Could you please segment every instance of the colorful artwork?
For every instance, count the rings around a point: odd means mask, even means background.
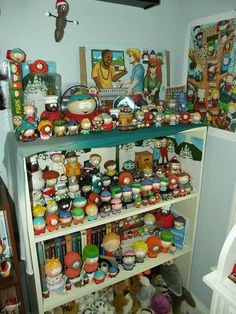
[[[188,109],[200,112],[202,120],[209,122],[212,126],[223,129],[235,132],[236,128],[236,38],[235,34],[236,28],[235,12],[232,19],[228,13],[227,17],[221,16],[212,18],[213,22],[203,23],[199,20],[191,23],[190,33],[188,34],[189,38],[187,69],[187,87]]]
[[[165,98],[165,90],[169,83],[169,74],[168,70],[169,66],[169,56],[168,52],[162,49],[144,48],[116,47],[114,48],[110,46],[108,47],[98,47],[90,48],[80,47],[80,57],[81,79],[81,83],[88,86],[95,86],[101,91],[100,96],[105,97],[109,97],[113,99],[118,96],[125,95],[132,96],[136,103],[150,102],[153,100]],[[131,83],[136,80],[137,84],[135,86]]]

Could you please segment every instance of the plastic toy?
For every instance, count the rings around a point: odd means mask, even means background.
[[[81,175],[82,170],[82,166],[77,160],[77,155],[75,151],[68,151],[65,155],[66,162],[65,167],[66,172],[66,176],[69,177],[75,176],[77,180],[79,180]]]
[[[105,162],[104,165],[105,171],[105,175],[110,176],[108,177],[113,178],[115,176],[116,172],[116,161],[112,160],[109,160]]]
[[[48,170],[43,172],[43,177],[45,181],[46,185],[46,187],[49,187],[54,188],[56,186],[58,179],[58,178],[60,174],[56,171],[52,170]]]
[[[65,282],[62,273],[62,266],[61,262],[58,259],[52,258],[48,260],[47,260],[44,267],[44,271],[46,276],[47,287],[49,291],[50,292],[54,292],[59,294],[64,292],[65,286]]]
[[[122,200],[119,198],[113,198],[111,201],[112,214],[113,213],[115,215],[121,212],[121,210],[123,207]]]
[[[21,125],[19,129],[20,129],[20,133],[19,134],[18,139],[24,142],[33,141],[39,136],[36,134],[37,126],[31,123],[26,121],[27,120],[22,119]]]
[[[150,213],[146,213],[143,218],[145,233],[148,234],[152,234],[154,229],[156,228],[156,218],[154,214]]]
[[[59,219],[58,215],[54,213],[49,213],[51,214],[48,214],[46,218],[47,230],[49,231],[53,231],[58,229],[59,225]]]
[[[148,257],[152,258],[156,258],[158,255],[161,249],[161,241],[158,237],[154,236],[149,236],[146,241],[148,247],[148,251],[147,253]]]
[[[78,183],[76,182],[69,182],[68,187],[68,195],[71,199],[75,199],[74,198],[79,196],[80,194],[80,188]]]
[[[5,258],[1,260],[0,261],[0,275],[2,278],[6,278],[10,276],[12,266],[11,263],[10,259],[6,258]]]
[[[60,176],[64,174],[65,174],[65,167],[64,165],[65,155],[61,153],[63,152],[55,152],[50,155],[50,160],[51,158],[52,164],[50,166],[49,170],[53,170],[59,172]]]
[[[51,135],[52,137],[53,127],[53,123],[49,120],[40,120],[38,126],[38,130],[40,134],[40,138],[43,139],[50,139]]]
[[[173,233],[171,231],[167,230],[162,230],[160,235],[161,245],[160,250],[161,248],[161,252],[166,253],[168,252],[174,240]]]
[[[69,99],[67,103],[67,107],[65,111],[65,118],[69,120],[76,120],[81,126],[81,121],[84,119],[89,119],[89,122],[93,120],[95,116],[101,114],[100,112],[96,110],[97,104],[97,103],[96,99],[92,96],[88,94],[84,93],[79,93],[77,94],[73,94]]]
[[[74,135],[78,134],[79,132],[79,123],[75,120],[69,120],[66,125],[67,129],[67,135],[71,136]]]
[[[92,191],[92,185],[90,180],[82,180],[80,183],[81,195],[87,199],[88,199],[90,194]]]
[[[132,270],[134,268],[135,264],[135,253],[131,250],[127,251],[122,254],[122,265],[125,271],[126,270]]]
[[[49,120],[53,123],[57,120],[63,120],[64,116],[63,112],[61,111],[59,107],[58,96],[54,95],[49,96],[45,97],[45,110],[41,113],[40,118],[40,120]]]
[[[8,298],[5,302],[5,307],[3,309],[4,312],[3,313],[9,314],[13,314],[18,312],[19,311],[18,309],[20,305],[20,303],[18,303],[16,298],[15,297],[12,297]]]
[[[84,162],[84,170],[90,174],[91,175],[96,174],[100,172],[100,167],[101,159],[102,161],[101,155],[94,153],[89,156],[89,160]]]
[[[93,175],[92,176],[92,191],[95,193],[100,194],[102,190],[102,185],[101,178],[99,174],[95,174]]]
[[[142,171],[145,166],[149,166],[152,167],[153,163],[153,157],[151,152],[147,151],[144,151],[140,152],[135,152],[135,161],[136,169]]]
[[[81,120],[80,127],[80,133],[83,134],[89,134],[91,130],[91,126],[92,126],[91,122],[88,118],[84,118]]]
[[[83,266],[83,270],[89,275],[93,275],[93,273],[97,270],[99,265],[98,263],[99,253],[99,249],[96,245],[92,244],[89,244],[85,246],[83,250],[82,259],[84,263]]]
[[[76,20],[75,21],[69,20],[67,20],[67,16],[69,12],[69,5],[67,1],[65,0],[56,0],[56,10],[58,15],[56,16],[49,12],[46,12],[46,16],[52,17],[56,18],[56,28],[54,34],[55,40],[56,42],[60,42],[62,39],[64,35],[64,32],[67,22],[71,22],[77,25],[80,23]]]
[[[160,209],[156,215],[156,218],[161,228],[165,228],[169,229],[173,227],[174,225],[174,221],[175,217],[174,216],[171,212],[171,205],[167,205],[160,208]]]
[[[99,270],[95,271],[93,280],[96,284],[100,284],[100,283],[104,282],[105,278],[105,274],[102,270]]]
[[[54,125],[53,132],[54,130],[54,135],[58,137],[62,137],[66,135],[66,121],[64,120],[56,120],[54,121]]]
[[[96,204],[92,203],[91,203],[87,205],[86,206],[85,211],[87,216],[87,220],[89,221],[98,219],[97,218],[98,208]]]
[[[121,242],[120,237],[117,233],[112,232],[108,232],[110,233],[105,234],[102,241],[102,246],[105,250],[105,255],[107,256],[114,257],[116,252],[120,247]]]
[[[33,219],[33,223],[34,233],[35,235],[39,235],[45,233],[45,229],[46,225],[45,219],[42,217],[37,217]]]
[[[69,227],[71,226],[72,219],[72,215],[70,211],[61,211],[60,210],[59,215],[60,224],[62,228]]]
[[[119,272],[119,269],[118,268],[114,266],[110,266],[108,269],[108,276],[111,278],[115,278]]]
[[[79,253],[72,251],[67,253],[66,254],[64,257],[64,263],[66,268],[65,273],[65,274],[70,281],[72,285],[78,286],[78,281],[82,280],[81,279],[80,275],[81,273],[81,268],[80,270],[82,263]]]
[[[80,224],[84,222],[84,211],[83,209],[78,207],[74,207],[73,209],[72,207],[71,214],[72,212],[73,221],[75,225]]]
[[[79,208],[85,209],[87,203],[87,199],[86,198],[82,196],[79,196],[75,198],[74,199],[72,202],[73,207],[81,207]]]
[[[148,246],[146,242],[141,240],[140,241],[136,241],[132,243],[132,249],[135,255],[135,262],[138,263],[143,263],[145,259],[148,250]]]

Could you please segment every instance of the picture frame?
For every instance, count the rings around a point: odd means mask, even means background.
[[[208,123],[212,126],[218,128],[235,132],[236,130],[236,43],[236,11],[230,11],[224,13],[193,20],[188,23],[185,42],[185,49],[183,73],[183,79],[182,83],[187,85],[186,89],[188,100],[188,109],[194,111],[199,111],[203,121]]]

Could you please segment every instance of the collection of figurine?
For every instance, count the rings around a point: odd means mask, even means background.
[[[72,225],[82,224],[85,221],[91,221],[96,220],[98,216],[104,218],[110,215],[116,215],[129,207],[134,207],[139,208],[143,206],[151,205],[177,197],[185,196],[191,192],[192,188],[190,175],[182,170],[180,163],[175,156],[169,161],[167,152],[168,138],[155,139],[154,144],[153,152],[145,151],[135,153],[135,161],[131,160],[126,160],[123,164],[121,171],[117,171],[117,164],[115,160],[107,160],[103,165],[105,170],[101,173],[100,168],[102,160],[101,155],[94,153],[90,154],[89,159],[83,162],[83,166],[78,160],[76,151],[68,151],[64,154],[61,152],[55,152],[51,153],[50,158],[52,162],[49,167],[42,171],[38,166],[38,164],[30,165],[32,192],[32,209],[33,223],[35,235],[43,234],[47,231],[52,232],[60,228],[70,227]],[[161,159],[165,163],[158,164]]]
[[[68,100],[66,105],[66,109],[61,110],[61,106],[57,95],[46,96],[45,101],[45,110],[41,113],[40,117],[37,116],[36,107],[32,104],[24,104],[24,114],[21,116],[13,116],[14,130],[17,138],[22,141],[32,141],[39,137],[42,139],[48,139],[52,136],[63,137],[67,135],[84,134],[88,134],[92,132],[101,132],[110,131],[114,129],[125,130],[130,130],[149,127],[153,125],[160,128],[163,124],[174,125],[179,123],[184,124],[192,123],[197,124],[201,123],[201,115],[197,112],[189,113],[182,103],[179,104],[175,99],[167,101],[160,100],[155,102],[149,101],[144,106],[136,106],[132,98],[128,96],[121,96],[114,100],[116,104],[115,108],[110,108],[106,103],[102,103],[99,98],[99,91],[95,88],[91,88],[86,92],[74,93]]]

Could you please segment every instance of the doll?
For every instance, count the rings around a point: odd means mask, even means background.
[[[63,112],[59,109],[58,96],[54,95],[50,95],[52,96],[46,96],[45,99],[45,110],[41,113],[40,118],[40,120],[49,120],[53,123],[57,120],[63,120],[64,116]]]
[[[131,250],[127,251],[122,254],[122,265],[125,271],[126,270],[132,270],[134,268],[135,264],[135,253]]]
[[[38,125],[38,130],[40,134],[40,138],[43,139],[50,139],[51,135],[52,137],[53,129],[53,122],[52,124],[51,120],[41,120]]]
[[[135,254],[135,262],[138,263],[143,263],[147,254],[148,248],[147,243],[144,241],[140,240],[132,243],[132,249]]]
[[[71,214],[72,212],[73,221],[75,225],[80,224],[84,222],[84,211],[83,209],[78,207],[74,207],[73,209],[72,207]]]
[[[84,248],[83,250],[82,259],[84,263],[83,266],[83,270],[89,275],[93,276],[94,272],[98,269],[99,263],[98,265],[99,253],[99,249],[96,245],[92,244],[87,244]]]
[[[59,259],[52,258],[48,260],[47,259],[44,267],[44,271],[46,276],[47,287],[49,291],[49,292],[62,293],[64,292],[65,285],[65,281],[62,274],[62,265]]]
[[[79,132],[79,123],[75,120],[69,120],[66,125],[67,127],[67,135],[71,136],[74,135],[78,134]]]
[[[87,215],[87,219],[88,221],[95,220],[97,219],[98,209],[97,205],[95,203],[91,203],[87,205],[85,209],[86,215]]]
[[[161,241],[158,237],[154,236],[149,236],[146,241],[148,247],[148,251],[147,253],[148,257],[152,258],[156,258],[160,252],[161,245]]]
[[[121,242],[120,240],[120,236],[116,233],[112,232],[108,232],[110,233],[105,234],[102,241],[102,246],[105,250],[106,251],[105,254],[107,256],[114,257],[116,253],[116,252],[120,247]]]
[[[69,177],[75,176],[77,180],[79,180],[81,175],[82,170],[82,166],[77,160],[77,155],[75,151],[69,151],[65,154],[66,162],[65,166],[66,176]]]
[[[60,152],[55,152],[51,154],[50,153],[50,158],[52,162],[52,163],[49,168],[49,170],[53,170],[56,171],[61,175],[65,174],[65,167],[64,165],[65,155]]]
[[[52,170],[48,170],[43,172],[43,177],[45,181],[46,185],[46,187],[55,188],[56,184],[57,184],[59,175],[61,175],[56,171]]]
[[[66,134],[66,121],[64,120],[55,120],[54,122],[54,126],[53,131],[54,129],[54,135],[58,137],[64,137]]]
[[[73,285],[78,286],[78,282],[80,281],[81,268],[80,270],[82,263],[79,253],[72,251],[67,253],[66,254],[64,257],[64,263],[66,268],[65,273],[65,274],[70,281]]]

